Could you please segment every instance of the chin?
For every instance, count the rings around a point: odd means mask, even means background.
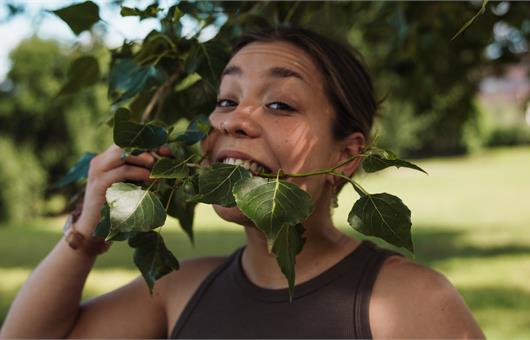
[[[213,205],[215,212],[223,219],[229,222],[239,224],[244,226],[253,225],[253,222],[247,217],[236,207],[231,207],[229,208],[218,205]]]

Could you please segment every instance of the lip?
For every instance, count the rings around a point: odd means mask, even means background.
[[[235,158],[245,160],[249,160],[255,162],[259,164],[268,170],[273,171],[272,167],[266,163],[251,156],[244,152],[236,150],[221,150],[214,158],[215,162],[218,162],[227,158]]]

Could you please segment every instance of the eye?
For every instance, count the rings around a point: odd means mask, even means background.
[[[291,112],[296,110],[283,102],[273,102],[269,104],[268,103],[268,107],[274,110],[290,111]]]
[[[216,102],[216,107],[224,108],[226,107],[237,106],[237,103],[231,100],[227,99],[218,99]]]

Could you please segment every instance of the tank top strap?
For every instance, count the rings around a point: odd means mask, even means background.
[[[399,253],[379,247],[371,242],[367,241],[364,241],[365,247],[373,255],[365,257],[366,261],[363,270],[360,281],[358,284],[354,299],[354,327],[356,335],[356,338],[368,339],[372,339],[372,335],[369,316],[369,305],[373,287],[379,272],[384,262],[388,257],[396,255],[403,256]]]
[[[240,253],[245,247],[240,247],[229,256],[228,256],[224,262],[210,273],[202,282],[199,287],[198,287],[185,307],[181,315],[175,325],[173,329],[169,338],[176,338],[179,333],[181,329],[185,324],[188,319],[199,302],[204,293],[220,274],[230,266],[234,260],[238,258]]]

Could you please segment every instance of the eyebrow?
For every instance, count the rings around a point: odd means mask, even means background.
[[[274,67],[269,69],[266,75],[270,77],[281,78],[286,78],[293,77],[298,78],[303,81],[306,80],[297,72],[285,67]],[[222,76],[223,77],[226,75],[235,75],[240,76],[244,73],[240,67],[234,65],[228,67],[223,71]]]

